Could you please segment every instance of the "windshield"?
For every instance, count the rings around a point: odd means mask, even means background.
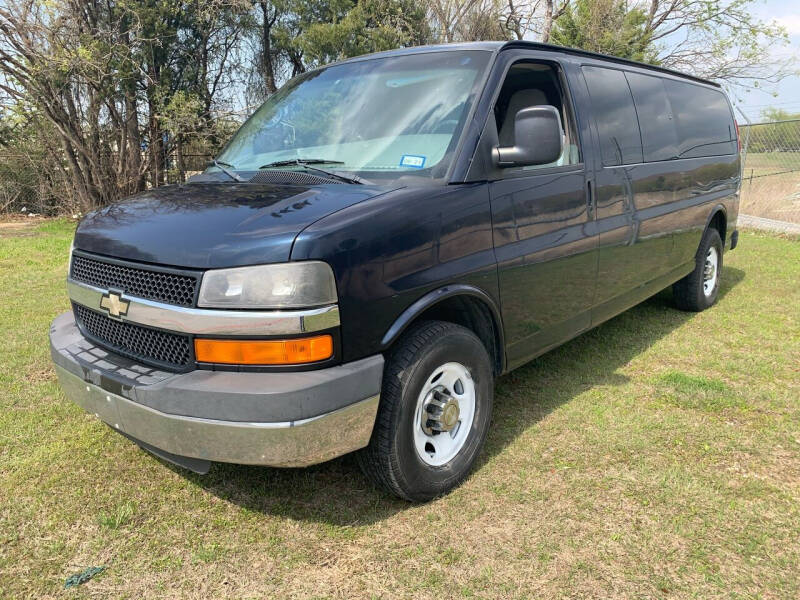
[[[387,179],[411,174],[427,177],[442,177],[446,172],[461,131],[477,92],[476,87],[491,55],[485,51],[444,51],[373,59],[330,66],[297,77],[272,96],[237,132],[217,160],[235,171],[252,171],[268,168],[295,168],[299,165],[274,165],[282,161],[305,160],[328,171],[347,172],[372,179]]]

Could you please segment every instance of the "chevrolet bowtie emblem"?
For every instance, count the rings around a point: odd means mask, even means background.
[[[111,316],[118,318],[127,314],[130,302],[122,299],[121,294],[116,292],[109,291],[108,293],[103,296],[100,302],[100,307],[106,309]]]

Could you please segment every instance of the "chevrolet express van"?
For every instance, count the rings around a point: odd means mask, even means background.
[[[656,67],[571,49],[526,42],[494,42],[411,48],[359,57],[303,73],[287,83],[248,119],[208,169],[185,184],[152,189],[87,215],[76,229],[67,283],[72,310],[55,319],[50,334],[53,361],[68,398],[157,456],[201,473],[214,461],[286,467],[305,466],[355,451],[366,475],[388,491],[413,501],[425,501],[453,488],[469,473],[491,428],[494,379],[672,285],[677,308],[701,312],[717,299],[725,251],[736,246],[740,175],[738,133],[729,101],[717,84]]]

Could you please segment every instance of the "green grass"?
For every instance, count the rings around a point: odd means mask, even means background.
[[[800,171],[800,152],[759,152],[747,151],[744,169],[745,174],[749,176],[751,168],[756,176],[771,173],[789,171]]]
[[[497,382],[494,420],[486,448],[474,474],[456,492],[424,506],[410,505],[372,490],[349,457],[300,471],[217,465],[204,478],[173,468],[144,452],[67,401],[56,384],[48,356],[47,325],[67,304],[63,284],[72,223],[56,221],[12,233],[0,233],[0,598],[435,598],[606,598],[800,598],[800,242],[747,233],[727,259],[721,299],[717,307],[697,315],[674,310],[665,292]],[[66,576],[100,564],[108,569],[77,589],[63,590]]]

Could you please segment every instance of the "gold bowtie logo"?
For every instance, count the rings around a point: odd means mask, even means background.
[[[127,314],[130,302],[122,299],[121,294],[114,292],[109,292],[103,296],[100,302],[100,307],[106,309],[111,316],[118,318]]]

